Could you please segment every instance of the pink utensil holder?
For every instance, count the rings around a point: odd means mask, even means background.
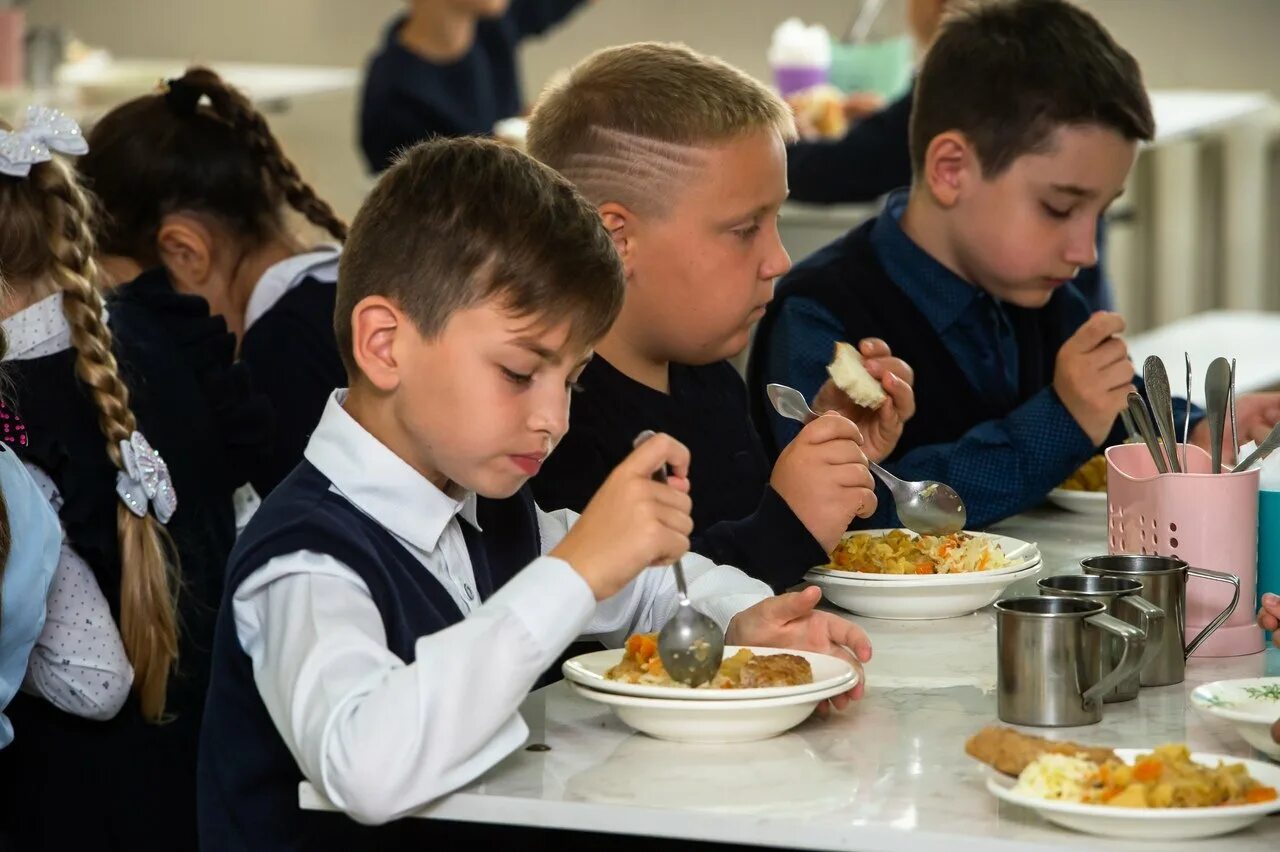
[[[1193,654],[1206,657],[1241,656],[1264,650],[1263,632],[1256,624],[1251,603],[1256,596],[1259,470],[1212,475],[1209,454],[1195,446],[1186,446],[1188,473],[1160,475],[1145,444],[1125,444],[1107,449],[1108,477],[1108,542],[1110,554],[1151,554],[1177,557],[1192,566],[1233,574],[1240,578],[1240,603],[1233,613]],[[1184,642],[1194,637],[1231,602],[1230,585],[1194,577],[1188,580]]]

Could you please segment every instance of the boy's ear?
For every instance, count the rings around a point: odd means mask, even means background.
[[[214,236],[206,224],[196,217],[181,213],[170,213],[162,219],[156,238],[156,248],[159,259],[169,272],[177,290],[200,293],[208,283],[214,271]]]
[[[925,183],[936,202],[944,208],[951,208],[957,203],[967,182],[981,178],[980,166],[975,149],[965,135],[957,131],[948,131],[935,136],[926,150],[921,178]]]
[[[379,390],[386,392],[394,390],[401,381],[399,369],[402,355],[398,343],[404,345],[406,337],[412,337],[416,330],[395,304],[383,296],[370,296],[359,301],[353,309],[351,318],[353,358],[365,378]]]
[[[599,207],[599,211],[606,228],[612,239],[624,267],[624,272],[627,278],[631,277],[636,255],[636,239],[635,216],[629,209],[616,202],[607,202]]]

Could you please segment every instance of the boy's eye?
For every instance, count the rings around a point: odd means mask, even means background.
[[[528,385],[532,380],[532,375],[528,374],[522,374],[504,367],[500,368],[506,378],[514,384],[521,386]]]
[[[751,241],[760,232],[760,225],[757,223],[743,228],[735,229],[733,232],[738,238],[745,242]]]
[[[1070,217],[1072,211],[1069,209],[1063,210],[1042,202],[1042,207],[1047,215],[1056,219],[1065,219]]]

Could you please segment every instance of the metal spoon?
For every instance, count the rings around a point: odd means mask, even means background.
[[[1186,406],[1184,414],[1183,451],[1182,467],[1184,471],[1188,471],[1188,449],[1190,442],[1190,427],[1191,405],[1192,383],[1193,379],[1189,353],[1183,352],[1186,364]]]
[[[1230,392],[1231,372],[1230,364],[1225,358],[1219,357],[1212,361],[1207,371],[1205,388],[1206,416],[1208,420],[1210,436],[1211,473],[1217,474],[1222,472],[1222,449],[1224,429]]]
[[[724,654],[724,636],[718,625],[709,617],[694,608],[688,596],[686,580],[681,559],[677,559],[673,564],[678,596],[677,610],[660,631],[658,638],[658,653],[665,670],[675,681],[696,687],[713,679],[719,670]],[[665,466],[652,475],[656,481],[666,483],[667,477]],[[635,439],[635,446],[654,436],[654,432],[646,430]]]
[[[1165,457],[1156,437],[1156,433],[1145,403],[1143,399],[1139,394],[1131,392],[1127,397],[1129,410],[1150,453],[1158,473],[1163,474],[1169,471]]]
[[[1229,419],[1231,439],[1231,461],[1234,465],[1239,462],[1239,447],[1236,404],[1236,359],[1232,358],[1230,364],[1229,407]]]
[[[1245,471],[1266,458],[1280,445],[1280,423],[1277,423],[1261,444],[1243,460],[1232,469],[1232,473]]]
[[[1165,366],[1159,356],[1149,356],[1144,360],[1143,373],[1145,388],[1155,424],[1159,432],[1170,469],[1173,473],[1182,473],[1182,467],[1179,461],[1169,382]]]
[[[967,513],[963,501],[951,487],[935,481],[906,482],[891,474],[875,463],[868,461],[868,466],[887,487],[893,496],[899,518],[906,528],[924,535],[945,535],[963,530],[967,518]],[[807,424],[819,416],[810,409],[804,397],[799,391],[781,384],[768,384],[767,394],[776,411],[782,416]]]

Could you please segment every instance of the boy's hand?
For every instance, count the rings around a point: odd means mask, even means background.
[[[1258,393],[1240,396],[1237,400],[1237,419],[1239,443],[1243,445],[1251,441],[1261,444],[1269,434],[1272,428],[1280,419],[1280,393]],[[1190,442],[1209,452],[1210,439],[1207,422],[1205,417],[1193,428],[1189,437]],[[1230,446],[1231,442],[1229,422],[1223,432],[1223,460],[1228,463],[1237,456]]]
[[[814,610],[821,597],[821,590],[811,585],[806,589],[769,598],[739,613],[732,619],[726,632],[726,644],[798,649],[818,652],[843,658],[851,663],[859,673],[859,682],[854,689],[830,700],[837,710],[843,710],[850,701],[861,697],[864,689],[862,664],[870,660],[872,655],[871,643],[862,628],[836,615]]]
[[[1262,596],[1261,602],[1262,606],[1257,615],[1256,622],[1263,630],[1272,632],[1272,644],[1280,648],[1280,597],[1272,593],[1267,593]]]
[[[863,451],[871,461],[881,462],[890,455],[901,437],[904,424],[914,416],[916,408],[913,389],[914,371],[906,362],[893,356],[887,343],[874,337],[862,340],[858,348],[868,373],[879,381],[889,398],[877,409],[871,410],[857,405],[830,380],[826,381],[819,390],[813,401],[813,409],[818,412],[834,411],[845,416],[856,424],[864,436]]]
[[[1125,321],[1119,314],[1098,311],[1062,345],[1056,357],[1053,386],[1066,408],[1095,445],[1100,445],[1111,431],[1119,413],[1127,407],[1127,394],[1136,390],[1134,383],[1135,373],[1124,341],[1117,336],[1125,329]]]
[[[668,435],[659,434],[639,445],[606,479],[562,541],[548,554],[565,560],[588,584],[597,600],[603,600],[617,593],[648,566],[672,563],[687,552],[692,525],[688,478],[689,450]],[[665,464],[671,471],[665,484],[654,481],[652,475]]]
[[[807,425],[782,452],[774,466],[769,482],[826,552],[833,550],[854,517],[869,517],[877,505],[873,481],[860,445],[862,437],[857,426],[843,416],[828,412]]]

